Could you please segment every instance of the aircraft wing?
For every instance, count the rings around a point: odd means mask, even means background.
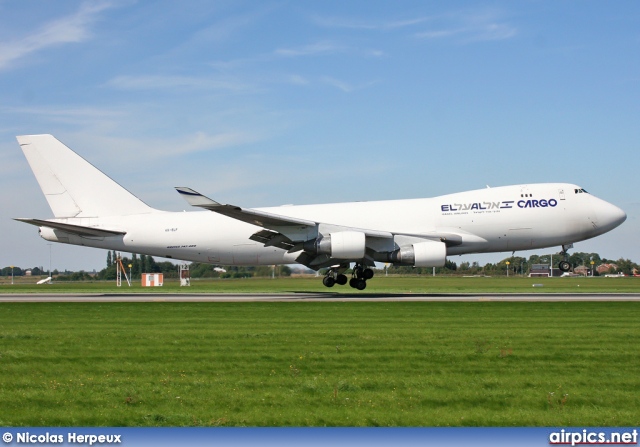
[[[40,227],[46,227],[63,231],[68,233],[86,237],[112,237],[126,234],[126,231],[104,229],[70,224],[47,220],[22,218],[15,218],[14,220],[26,223]]]
[[[206,209],[262,228],[249,238],[268,246],[274,246],[291,252],[302,251],[304,242],[315,238],[320,233],[347,231],[352,231],[364,233],[368,239],[373,241],[377,240],[377,246],[385,246],[387,250],[392,250],[399,235],[403,241],[428,240],[443,242],[448,246],[460,245],[462,241],[462,235],[453,231],[424,233],[420,234],[394,233],[386,231],[349,227],[328,223],[281,215],[233,205],[219,203],[187,187],[177,187],[175,188],[190,205]],[[302,253],[296,262],[315,268],[324,263],[329,266],[334,262],[329,258]]]
[[[189,188],[183,187],[176,187],[176,189],[190,205],[206,209],[248,223],[265,228],[280,227],[297,227],[301,226],[314,227],[318,224],[313,221],[274,214],[227,204],[221,204]]]
[[[263,229],[253,234],[249,239],[262,243],[268,247],[272,246],[281,248],[292,252],[302,250],[301,243],[316,237],[321,226],[327,225],[336,230],[343,231],[347,230],[361,232],[371,238],[379,238],[393,240],[393,236],[391,232],[331,225],[321,222],[276,214],[249,208],[244,208],[234,205],[224,205],[209,198],[190,188],[176,187],[177,192],[191,205],[195,206],[263,228]]]

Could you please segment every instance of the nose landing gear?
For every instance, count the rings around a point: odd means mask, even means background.
[[[571,264],[568,260],[568,250],[573,247],[573,243],[569,245],[563,245],[560,254],[563,256],[564,260],[559,262],[558,267],[562,272],[569,272],[571,269]]]
[[[562,272],[569,272],[571,268],[571,264],[567,261],[565,260],[559,262],[558,267]]]

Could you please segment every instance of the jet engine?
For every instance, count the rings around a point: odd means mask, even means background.
[[[415,243],[409,246],[404,246],[393,252],[389,253],[388,261],[395,264],[406,265],[410,265],[416,267],[439,267],[444,266],[446,259],[446,246],[443,242],[429,241]]]
[[[366,236],[363,232],[349,231],[343,231],[341,232],[336,232],[305,242],[303,246],[303,251],[315,254],[324,254],[328,255],[332,258],[339,259],[349,259],[354,260],[363,258],[365,253]]]
[[[42,238],[48,241],[53,242],[61,242],[61,241],[58,236],[58,235],[54,229],[47,227],[39,227],[39,233]]]

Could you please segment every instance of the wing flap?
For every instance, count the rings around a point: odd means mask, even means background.
[[[282,234],[268,229],[265,229],[253,234],[249,239],[261,243],[266,247],[274,246],[285,250],[289,250],[296,245],[286,236]]]

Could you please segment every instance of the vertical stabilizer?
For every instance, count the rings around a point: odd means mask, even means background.
[[[31,135],[16,137],[37,180],[56,218],[118,216],[153,212],[151,208],[51,135]]]

